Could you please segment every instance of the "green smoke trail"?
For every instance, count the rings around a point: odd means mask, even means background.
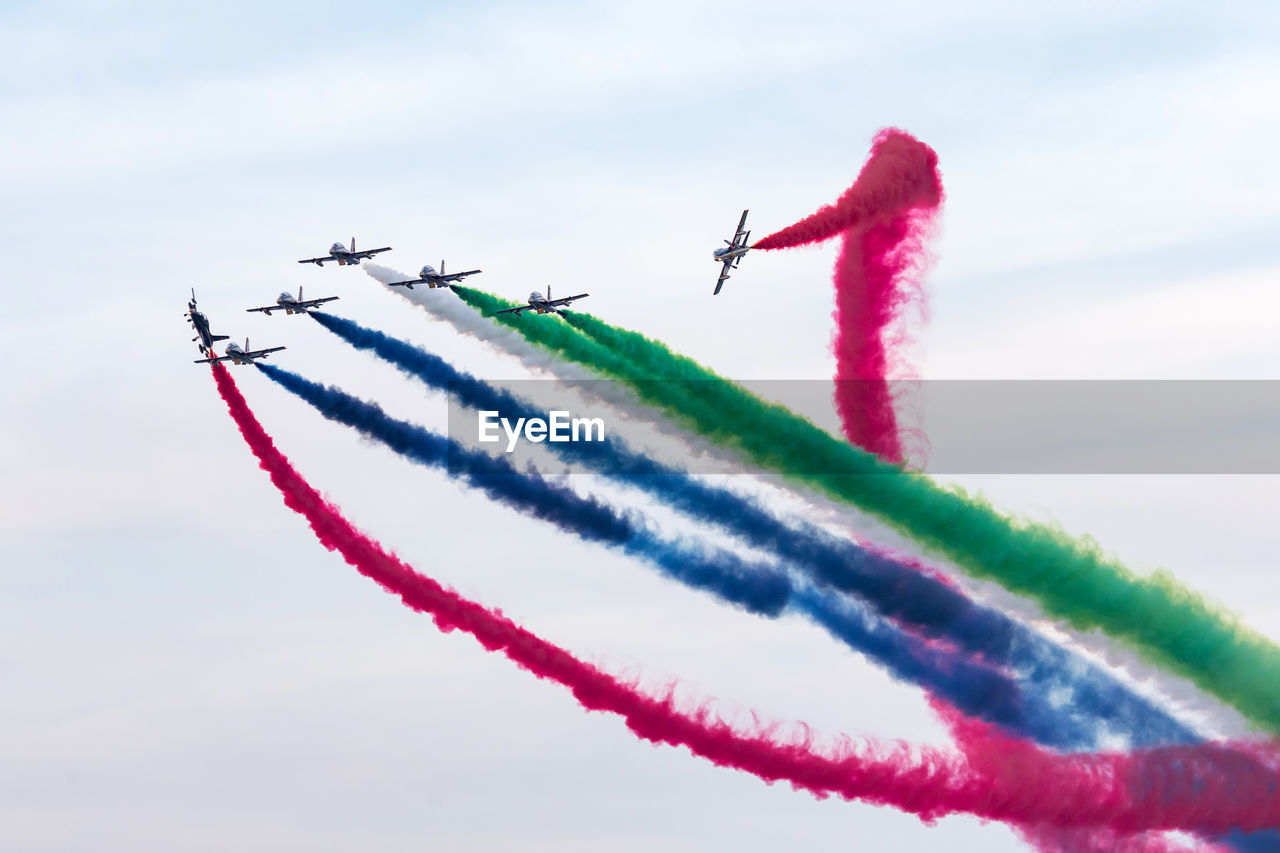
[[[986,500],[956,487],[942,487],[924,475],[898,468],[840,440],[782,406],[765,401],[658,342],[573,312],[558,317],[499,315],[495,317],[533,343],[609,377],[626,382],[641,399],[718,444],[732,448],[754,464],[808,484],[857,507],[947,558],[975,577],[992,579],[1011,591],[1035,599],[1049,613],[1084,631],[1096,628],[1133,646],[1146,658],[1189,679],[1271,730],[1280,732],[1280,648],[1162,571],[1140,578],[1108,555],[1092,539],[1076,539],[1056,528],[1000,514]],[[455,287],[459,297],[486,315],[515,304],[468,288]]]

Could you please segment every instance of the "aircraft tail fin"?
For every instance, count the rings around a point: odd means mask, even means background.
[[[444,259],[442,259],[440,267],[440,273],[442,276],[445,275],[445,263]]]

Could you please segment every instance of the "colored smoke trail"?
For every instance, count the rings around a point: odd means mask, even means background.
[[[502,503],[548,521],[581,538],[615,546],[658,567],[670,578],[707,591],[760,616],[775,617],[787,606],[808,617],[850,648],[875,660],[898,679],[922,686],[967,713],[980,715],[1015,731],[1031,728],[1068,728],[1059,720],[1027,720],[1026,696],[1005,674],[979,660],[969,660],[944,645],[931,644],[865,612],[861,605],[814,593],[770,564],[748,563],[727,552],[657,539],[636,513],[624,513],[549,483],[530,471],[519,472],[504,459],[476,452],[416,425],[390,417],[377,406],[271,365],[257,365],[268,377],[312,405],[327,418],[352,427],[414,461],[432,467],[444,467]],[[1052,714],[1048,709],[1035,707],[1040,714]],[[1072,737],[1084,737],[1081,731],[1072,731]]]
[[[636,512],[616,509],[600,501],[577,494],[567,486],[551,483],[534,473],[517,471],[506,459],[473,451],[446,437],[385,414],[378,405],[355,398],[332,386],[325,386],[273,365],[254,363],[260,371],[282,387],[304,399],[326,417],[352,427],[417,463],[449,472],[503,504],[553,524],[585,540],[612,546],[655,565],[669,576],[689,586],[709,591],[726,601],[762,615],[775,616],[786,606],[792,587],[785,574],[771,564],[748,561],[723,550],[707,548],[692,540],[669,541],[658,537]]]
[[[1135,746],[1192,741],[1195,735],[1152,705],[1134,696],[1109,676],[996,611],[972,604],[950,586],[808,526],[794,532],[751,501],[724,490],[711,488],[608,441],[550,446],[614,472],[627,472],[614,478],[641,488],[700,519],[730,529],[757,546],[772,550],[792,564],[806,563],[814,579],[839,589],[862,592],[885,615],[931,627],[927,632],[1020,675],[1024,711],[1021,718],[1002,721],[1008,730],[1060,748],[1097,748],[1101,739],[1099,721],[1105,721],[1108,733],[1126,735]],[[533,417],[539,414],[515,396],[455,368],[437,356],[401,340],[334,315],[315,313],[313,319],[357,348],[371,351],[408,375],[474,409],[495,410],[510,418]],[[828,601],[810,611],[830,632],[863,652],[883,656],[885,651],[868,645],[860,612],[843,613],[839,602]],[[1114,832],[1079,833],[1057,839],[1059,849],[1085,849],[1083,844],[1116,841]],[[1123,840],[1124,849],[1173,852],[1184,848],[1158,836]],[[1274,833],[1234,839],[1241,850],[1278,849]],[[890,664],[897,676],[911,678],[910,670]],[[929,663],[953,669],[946,659],[935,656]],[[938,681],[936,674],[919,679],[927,685]],[[976,713],[985,720],[993,717],[980,707]],[[855,634],[848,636],[847,624],[855,625]],[[814,593],[801,590],[801,599]]]
[[[716,716],[707,704],[681,711],[671,693],[650,697],[426,576],[421,575],[359,531],[296,472],[258,422],[224,367],[212,364],[214,379],[237,427],[288,506],[305,518],[321,543],[415,610],[430,615],[442,631],[462,630],[532,674],[566,687],[584,709],[618,714],[637,737],[656,743],[681,746],[717,765],[750,773],[767,782],[785,781],[820,798],[831,795],[895,807],[930,820],[957,812],[1007,822],[1068,827],[1105,825],[1126,833],[1155,829],[1201,829],[1217,832],[1235,824],[1248,828],[1276,825],[1280,818],[1274,779],[1280,755],[1252,747],[1253,761],[1242,760],[1235,752],[1203,747],[1174,747],[1129,755],[1056,756],[976,730],[969,755],[929,746],[884,746],[843,737],[821,751],[807,730],[789,741],[772,723],[735,728]]]
[[[909,210],[935,208],[942,202],[942,186],[937,170],[937,154],[928,146],[903,131],[891,128],[880,132],[874,140],[872,154],[853,185],[832,205],[825,206],[805,219],[771,234],[753,244],[753,248],[764,250],[782,249],[825,241],[852,229],[868,226],[897,216]]]
[[[853,184],[835,203],[755,243],[754,248],[768,250],[814,244],[843,234],[843,243],[835,266],[836,328],[833,345],[836,362],[835,403],[847,440],[891,462],[903,462],[903,451],[890,384],[890,349],[885,338],[903,308],[918,292],[918,274],[923,265],[923,240],[943,199],[936,151],[903,131],[887,128],[875,137],[870,156]]]
[[[760,466],[818,488],[865,511],[951,561],[971,575],[996,581],[1008,590],[1034,599],[1049,613],[1084,631],[1096,628],[1128,644],[1148,660],[1185,677],[1273,731],[1280,731],[1280,651],[1271,641],[1162,572],[1139,578],[1090,540],[1076,540],[1057,528],[1000,514],[989,503],[956,487],[943,488],[922,474],[902,470],[839,440],[778,404],[772,404],[639,333],[615,328],[589,315],[572,313],[559,317],[497,315],[496,319],[524,334],[529,341],[606,376],[627,382],[639,397],[696,432]],[[454,289],[471,306],[488,315],[512,303],[469,288]]]
[[[1105,734],[1123,736],[1136,746],[1197,741],[1196,734],[1092,664],[1072,654],[998,610],[974,603],[956,588],[889,557],[838,538],[820,528],[801,522],[785,523],[755,500],[708,484],[636,452],[608,436],[604,441],[547,444],[549,449],[622,483],[640,489],[695,519],[714,525],[774,554],[823,588],[859,596],[882,616],[951,645],[968,656],[1016,673],[1025,710],[1020,718],[1002,721],[1011,731],[1059,749],[1097,749]],[[436,355],[397,338],[332,314],[312,313],[311,318],[353,346],[371,352],[434,390],[450,394],[456,402],[471,409],[495,411],[510,419],[538,417],[541,413],[525,400],[454,367]],[[827,630],[840,636],[845,621],[859,618],[843,612],[839,602],[831,600],[823,611],[831,617]],[[980,707],[968,712],[983,719],[993,719]]]

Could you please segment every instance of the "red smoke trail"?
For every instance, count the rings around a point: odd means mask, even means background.
[[[893,462],[904,461],[889,382],[891,343],[886,340],[891,324],[900,317],[903,308],[918,296],[918,276],[925,262],[924,243],[943,197],[936,152],[902,130],[888,129],[876,136],[869,159],[853,184],[836,203],[753,244],[755,249],[781,249],[824,241],[843,233],[844,238],[835,269],[836,307],[833,346],[837,361],[835,400],[847,440]]]
[[[564,685],[585,709],[619,714],[636,736],[654,743],[680,745],[718,765],[748,772],[767,782],[786,781],[821,798],[832,795],[896,807],[930,820],[955,812],[1020,824],[1046,823],[1063,827],[1106,825],[1129,833],[1154,828],[1224,828],[1238,823],[1247,829],[1280,825],[1280,797],[1274,792],[1275,762],[1264,771],[1228,761],[1217,767],[1222,751],[1202,746],[1150,751],[1139,760],[1121,755],[1057,756],[994,734],[991,728],[968,722],[964,735],[974,746],[968,757],[951,750],[895,743],[886,745],[843,738],[824,751],[816,748],[808,731],[788,739],[774,725],[756,724],[751,731],[737,731],[705,705],[681,711],[671,691],[662,696],[648,696],[525,630],[497,612],[470,601],[408,566],[356,529],[297,473],[259,424],[224,367],[212,365],[217,386],[245,440],[289,507],[305,517],[321,543],[415,610],[430,615],[442,631],[462,630],[474,636],[487,650],[499,652],[533,675]],[[1171,782],[1152,791],[1143,767],[1152,760]]]

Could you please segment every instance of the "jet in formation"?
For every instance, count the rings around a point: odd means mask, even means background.
[[[426,284],[430,288],[442,287],[464,279],[468,276],[481,273],[481,269],[451,273],[445,273],[445,263],[442,259],[439,271],[429,264],[423,266],[417,279],[389,283],[389,286],[403,286],[411,290],[416,284]]]
[[[722,270],[717,281],[713,295],[718,294],[724,283],[730,277],[729,270],[737,268],[741,258],[752,248],[747,243],[750,231],[744,229],[747,216],[749,211],[744,209],[742,216],[732,240],[725,240],[726,248],[717,249],[713,251],[713,260],[723,263]]]
[[[197,336],[192,338],[192,342],[198,342],[198,348],[202,355],[208,355],[212,350],[213,343],[218,341],[227,340],[229,336],[223,335],[216,335],[212,333],[207,316],[198,310],[194,289],[192,289],[192,295],[188,305],[188,311],[185,315],[193,329],[197,331]]]
[[[390,251],[392,247],[383,247],[375,249],[356,250],[354,236],[351,242],[351,248],[347,249],[341,242],[335,242],[331,247],[327,256],[299,260],[298,263],[312,263],[322,267],[326,262],[335,261],[340,265],[357,265],[361,259],[369,259],[382,252]]]
[[[532,310],[539,314],[554,313],[559,314],[564,312],[558,310],[560,306],[567,306],[575,300],[587,297],[587,293],[556,299],[551,299],[551,290],[549,286],[546,298],[539,291],[534,291],[529,295],[528,304],[498,311],[494,314],[513,313],[519,317],[523,311]]]
[[[247,338],[243,348],[233,340],[226,346],[225,355],[208,357],[194,361],[194,363],[215,363],[229,360],[238,365],[252,364],[255,359],[267,357],[271,353],[284,350],[285,346],[273,347],[257,350],[249,350],[249,342]]]
[[[247,312],[260,312],[268,316],[275,310],[284,310],[287,315],[298,313],[306,314],[310,312],[307,310],[338,299],[341,297],[326,297],[309,300],[303,300],[303,289],[300,285],[298,296],[296,300],[290,292],[282,292],[278,297],[275,305],[246,309]]]

